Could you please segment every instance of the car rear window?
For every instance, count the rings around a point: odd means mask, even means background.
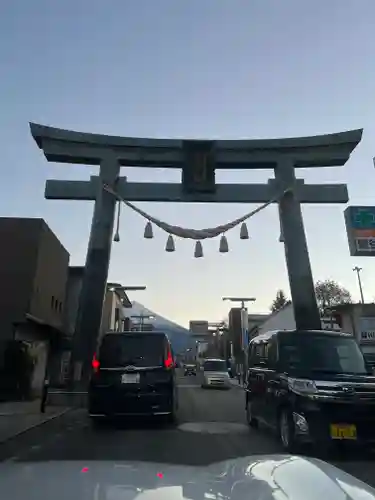
[[[217,360],[213,360],[211,361],[206,361],[204,364],[204,370],[207,371],[213,371],[222,372],[227,371],[227,366],[225,361]]]
[[[294,370],[302,372],[312,372],[353,373],[359,373],[363,374],[367,373],[364,359],[357,343],[353,337],[348,336],[332,335],[316,332],[302,332],[298,333],[288,332],[283,332],[279,339],[279,351],[281,364],[287,370]]]
[[[162,365],[165,354],[166,340],[164,336],[156,334],[145,335],[123,334],[112,334],[104,337],[99,352],[99,360],[102,367],[115,367],[131,365],[136,367],[157,366]]]

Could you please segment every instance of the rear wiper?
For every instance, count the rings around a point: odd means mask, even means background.
[[[135,364],[135,363],[144,358],[141,356],[137,356],[139,357],[135,357],[124,360],[121,364],[124,365],[131,365]]]

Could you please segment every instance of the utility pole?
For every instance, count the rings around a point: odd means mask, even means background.
[[[360,274],[362,270],[362,268],[355,266],[353,269],[353,271],[357,273],[358,283],[360,292],[361,302],[363,305],[364,303],[364,298],[362,285],[361,278]]]
[[[139,315],[132,315],[131,318],[138,319],[139,321],[140,331],[144,331],[144,320],[146,319],[151,320],[155,319],[153,315],[141,314]]]
[[[224,333],[225,321],[220,321],[222,322],[209,322],[208,324],[209,328],[214,328],[213,335],[217,340],[217,344],[216,346],[219,350],[219,352],[222,348],[224,354],[225,360],[226,358],[226,350],[227,352],[226,345],[227,339]]]
[[[248,333],[248,318],[247,309],[244,305],[248,302],[255,302],[257,298],[253,297],[223,297],[222,300],[224,301],[237,302],[241,302],[241,345],[242,351],[241,370],[242,382],[244,382],[245,372],[247,370],[246,361],[246,357],[245,352],[249,342]]]
[[[251,297],[223,297],[222,300],[224,301],[237,302],[241,302],[241,323],[242,337],[241,341],[242,349],[244,350],[248,343],[249,339],[247,338],[248,332],[248,326],[247,309],[244,305],[248,302],[255,302],[257,298]]]

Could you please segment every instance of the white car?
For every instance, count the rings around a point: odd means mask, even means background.
[[[214,387],[231,388],[231,384],[226,361],[222,359],[206,359],[203,364],[202,370],[203,378],[202,384],[202,388],[210,387]]]
[[[100,460],[49,461],[43,462],[3,462],[0,467],[1,498],[16,500],[37,500],[44,499],[65,500],[69,498],[76,499],[126,499],[143,500],[147,498],[154,500],[186,500],[207,498],[209,492],[210,497],[231,500],[267,500],[271,499],[294,500],[320,500],[324,497],[330,500],[375,500],[375,489],[332,465],[317,459],[290,455],[255,455],[199,467],[141,462],[131,462]]]

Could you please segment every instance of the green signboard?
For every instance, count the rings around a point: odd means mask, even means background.
[[[352,206],[347,208],[344,212],[347,233],[350,253],[353,256],[375,256],[375,207],[371,206]]]

